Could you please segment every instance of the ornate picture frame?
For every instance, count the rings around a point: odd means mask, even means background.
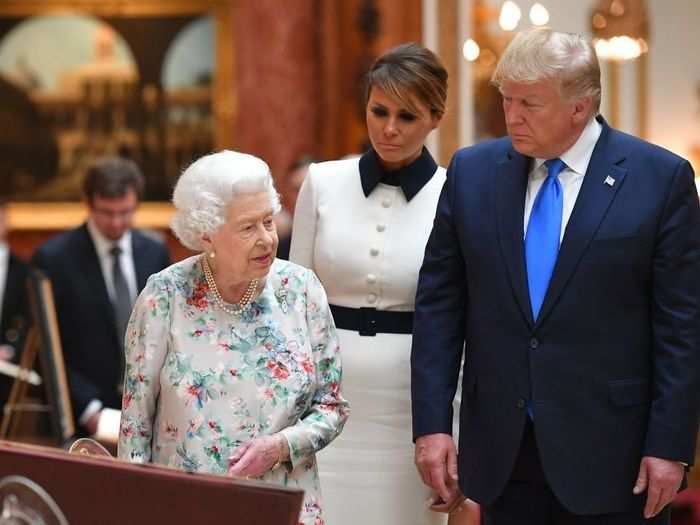
[[[4,0],[0,4],[0,38],[19,22],[30,18],[54,15],[83,15],[103,21],[115,28],[137,51],[147,45],[152,48],[157,44],[149,40],[149,28],[158,26],[174,34],[180,21],[190,20],[207,15],[213,20],[214,32],[214,61],[211,82],[209,117],[212,131],[212,143],[207,145],[207,149],[219,149],[232,146],[234,139],[234,124],[237,113],[237,98],[235,76],[235,43],[233,25],[237,3],[227,0]],[[16,231],[59,230],[79,224],[85,217],[84,206],[77,201],[47,202],[41,200],[33,202],[13,199],[9,215],[10,227]],[[137,227],[167,228],[173,207],[162,201],[144,203],[134,222]],[[149,192],[159,195],[161,199],[169,198],[169,180],[161,184],[159,192]],[[134,53],[137,60],[144,61],[148,53]],[[168,172],[174,174],[181,168],[179,161],[177,166],[170,166]],[[144,166],[148,181],[151,170]],[[189,163],[190,158],[183,158],[181,164]],[[141,64],[142,70],[154,69]],[[156,52],[151,50],[151,61]]]

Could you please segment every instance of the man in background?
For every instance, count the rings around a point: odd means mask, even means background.
[[[103,407],[120,409],[123,374],[125,330],[134,301],[150,275],[161,270],[171,263],[165,246],[132,228],[132,220],[142,194],[144,183],[143,175],[133,161],[117,157],[98,160],[88,171],[82,188],[89,215],[85,224],[49,240],[38,249],[33,259],[34,265],[46,272],[52,283],[73,408],[77,421],[88,434],[95,434]]]
[[[26,280],[28,273],[28,266],[21,261],[10,251],[7,241],[8,228],[7,223],[7,202],[0,197],[0,360],[18,364],[28,328],[31,322]],[[3,407],[8,398],[13,381],[12,377],[0,373],[0,414]]]

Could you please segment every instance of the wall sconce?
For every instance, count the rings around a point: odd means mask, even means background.
[[[465,61],[469,63],[469,75],[472,86],[473,100],[473,137],[470,133],[470,140],[480,140],[504,135],[506,131],[500,92],[490,82],[491,76],[501,55],[514,36],[514,32],[526,25],[528,18],[531,25],[538,26],[546,25],[549,21],[549,12],[541,3],[521,0],[516,1],[510,0],[499,2],[484,0],[471,0],[471,33],[462,45],[462,54]],[[523,17],[523,13],[528,13],[528,17]]]
[[[635,59],[648,51],[649,21],[646,6],[643,0],[599,0],[599,1],[591,16],[591,23],[596,51],[600,58],[619,61]]]
[[[648,91],[647,87],[649,38],[649,19],[645,0],[599,0],[591,15],[591,26],[596,53],[607,65],[607,83],[606,96],[608,100],[607,116],[612,126],[621,127],[621,105],[628,100],[630,96],[621,97],[621,93],[628,93],[627,89],[636,90],[636,129],[627,129],[643,138],[648,137]],[[630,66],[636,70],[636,81],[630,86],[622,86],[620,75],[620,63],[634,61]]]
[[[501,8],[499,16],[499,26],[505,31],[512,31],[516,29],[521,18],[521,10],[515,2],[509,0],[504,2]]]

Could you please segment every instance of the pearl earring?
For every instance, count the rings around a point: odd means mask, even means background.
[[[210,259],[214,259],[216,256],[215,252],[214,251],[210,251],[208,255]]]

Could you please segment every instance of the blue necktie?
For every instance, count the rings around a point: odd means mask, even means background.
[[[533,319],[537,320],[553,271],[558,255],[561,230],[563,203],[563,191],[558,176],[566,166],[562,159],[556,158],[548,160],[544,163],[548,170],[548,174],[537,195],[529,219],[525,240],[525,253],[529,290]]]

